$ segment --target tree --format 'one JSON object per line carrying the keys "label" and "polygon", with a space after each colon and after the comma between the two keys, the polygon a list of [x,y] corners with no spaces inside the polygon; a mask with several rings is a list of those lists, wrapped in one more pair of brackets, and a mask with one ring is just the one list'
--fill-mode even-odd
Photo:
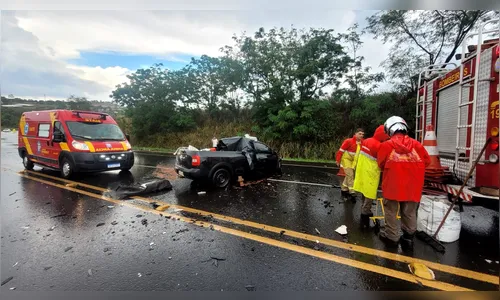
{"label": "tree", "polygon": [[432,65],[438,63],[447,63],[451,61],[458,48],[462,43],[467,34],[475,28],[479,22],[486,21],[499,15],[499,12],[477,10],[473,11],[459,10],[434,10],[430,11],[400,10],[391,10],[387,11],[382,11],[367,18],[369,24],[367,28],[370,33],[374,34],[376,38],[382,37],[384,43],[393,41],[394,45],[392,48],[393,52],[404,50],[411,46],[422,55],[427,58],[427,64]]}
{"label": "tree", "polygon": [[117,85],[115,89],[110,96],[115,102],[123,106],[130,107],[134,107],[144,102],[172,101],[171,97],[172,93],[167,84],[171,76],[171,75],[168,71],[164,69],[162,64],[156,64],[147,69],[139,69],[135,72],[127,76],[129,83],[124,83]]}
{"label": "tree", "polygon": [[383,81],[385,77],[383,73],[370,74],[371,67],[363,67],[364,57],[358,55],[359,51],[362,46],[363,42],[361,37],[366,33],[363,29],[359,34],[358,29],[359,25],[356,23],[349,28],[347,34],[343,34],[342,39],[348,44],[347,48],[350,52],[351,59],[349,66],[350,71],[348,73],[345,77],[345,83],[347,83],[347,88],[337,90],[347,95],[346,99],[355,100],[359,99],[363,96],[372,92],[377,88],[378,84]]}
{"label": "tree", "polygon": [[[177,87],[187,88],[184,94],[195,95],[196,101],[210,112],[217,111],[221,105],[231,103],[236,106],[236,99],[230,99],[230,95],[236,91],[241,86],[242,80],[241,76],[242,69],[238,62],[227,57],[217,58],[204,55],[197,59],[192,59],[190,64],[183,69],[179,75],[189,81],[185,81]],[[186,87],[187,83],[191,87]]]}
{"label": "tree", "polygon": [[[223,50],[227,57],[240,61],[243,68],[242,90],[249,94],[253,103],[254,119],[259,126],[254,129],[262,133],[280,132],[267,127],[278,126],[276,120],[281,110],[296,102],[307,101],[323,97],[327,88],[337,87],[348,70],[351,59],[346,53],[344,47],[340,44],[342,36],[336,35],[329,29],[320,29],[298,30],[294,28],[287,30],[274,28],[268,31],[261,27],[253,36],[243,36],[233,38],[236,45],[232,47],[226,46]],[[293,110],[301,116],[301,111]],[[303,108],[300,104],[294,108]],[[286,112],[286,116],[292,112]],[[286,118],[280,118],[281,122]]]}
{"label": "tree", "polygon": [[92,107],[92,104],[88,101],[86,97],[77,97],[73,95],[71,95],[67,100],[67,105],[68,109],[73,110],[77,110],[90,111]]}

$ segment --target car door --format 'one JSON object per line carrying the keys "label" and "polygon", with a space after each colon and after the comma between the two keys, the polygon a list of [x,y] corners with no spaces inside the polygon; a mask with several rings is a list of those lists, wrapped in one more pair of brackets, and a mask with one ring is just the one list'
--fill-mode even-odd
{"label": "car door", "polygon": [[50,145],[50,152],[51,158],[57,161],[59,160],[59,156],[62,150],[61,145],[60,146],[61,141],[57,141],[55,138],[56,135],[60,136],[61,133],[63,138],[62,142],[65,142],[65,132],[61,122],[59,121],[54,121]]}
{"label": "car door", "polygon": [[58,164],[57,157],[53,154],[52,135],[51,131],[52,129],[50,122],[39,122],[37,130],[37,138],[36,145],[34,149],[35,154],[40,162],[48,166],[57,167]]}
{"label": "car door", "polygon": [[256,163],[259,167],[258,168],[264,172],[267,173],[271,172],[275,170],[277,165],[277,155],[266,145],[260,142],[256,141],[253,143],[256,155]]}

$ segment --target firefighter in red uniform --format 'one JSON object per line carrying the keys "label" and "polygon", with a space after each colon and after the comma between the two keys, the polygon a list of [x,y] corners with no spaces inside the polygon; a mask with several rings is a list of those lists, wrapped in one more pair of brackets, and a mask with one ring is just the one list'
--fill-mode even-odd
{"label": "firefighter in red uniform", "polygon": [[[385,132],[390,136],[391,139],[381,144],[377,158],[379,166],[383,171],[382,190],[384,199],[385,221],[385,229],[379,233],[379,238],[389,246],[397,247],[399,241],[404,250],[413,250],[413,239],[416,229],[417,218],[416,216],[418,205],[420,201],[424,182],[425,173],[425,169],[430,163],[430,159],[429,155],[423,146],[417,141],[407,136],[408,126],[403,118],[395,116],[388,118],[384,125]],[[399,230],[396,217],[398,209],[398,203],[400,208],[402,236],[399,236]]]}
{"label": "firefighter in red uniform", "polygon": [[349,195],[352,201],[355,201],[355,191],[353,190],[354,178],[354,174],[358,157],[363,139],[364,134],[364,130],[359,128],[353,137],[345,140],[336,155],[336,160],[337,166],[341,165],[343,168],[346,175],[343,183],[341,189],[342,195],[346,197]]}
{"label": "firefighter in red uniform", "polygon": [[362,202],[361,213],[361,224],[365,227],[369,227],[369,218],[374,215],[371,210],[372,202],[376,200],[380,179],[380,173],[381,171],[378,165],[377,158],[378,153],[381,143],[390,138],[384,131],[384,125],[380,125],[376,130],[373,137],[367,139],[362,142],[360,153],[356,166],[356,173],[353,187],[355,191],[361,193]]}

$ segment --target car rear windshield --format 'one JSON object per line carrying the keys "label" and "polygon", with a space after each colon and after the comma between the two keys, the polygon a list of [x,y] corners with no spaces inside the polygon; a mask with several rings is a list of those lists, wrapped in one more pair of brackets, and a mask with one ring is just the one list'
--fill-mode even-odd
{"label": "car rear windshield", "polygon": [[121,141],[125,140],[125,136],[119,127],[115,124],[93,123],[71,121],[66,122],[72,137],[76,139],[93,140],[114,140]]}

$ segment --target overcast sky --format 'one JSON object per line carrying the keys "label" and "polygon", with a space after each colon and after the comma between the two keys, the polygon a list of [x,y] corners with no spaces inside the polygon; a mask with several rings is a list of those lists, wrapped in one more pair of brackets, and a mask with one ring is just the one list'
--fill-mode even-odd
{"label": "overcast sky", "polygon": [[[357,21],[363,28],[366,24],[365,18],[376,11],[329,10],[229,11],[191,11],[17,11],[1,12],[1,70],[1,94],[5,96],[12,94],[18,97],[40,99],[65,99],[71,95],[84,96],[90,99],[110,101],[109,95],[116,85],[127,80],[126,75],[142,67],[148,67],[154,63],[161,62],[168,68],[178,69],[185,65],[192,56],[197,57],[203,54],[212,55],[220,55],[219,48],[227,44],[232,44],[231,36],[242,32],[253,33],[260,27],[316,27],[331,28],[338,32],[343,32]],[[365,62],[376,71],[382,71],[380,64],[387,56],[390,46],[385,45],[369,36],[365,36],[361,55],[365,56]]]}

